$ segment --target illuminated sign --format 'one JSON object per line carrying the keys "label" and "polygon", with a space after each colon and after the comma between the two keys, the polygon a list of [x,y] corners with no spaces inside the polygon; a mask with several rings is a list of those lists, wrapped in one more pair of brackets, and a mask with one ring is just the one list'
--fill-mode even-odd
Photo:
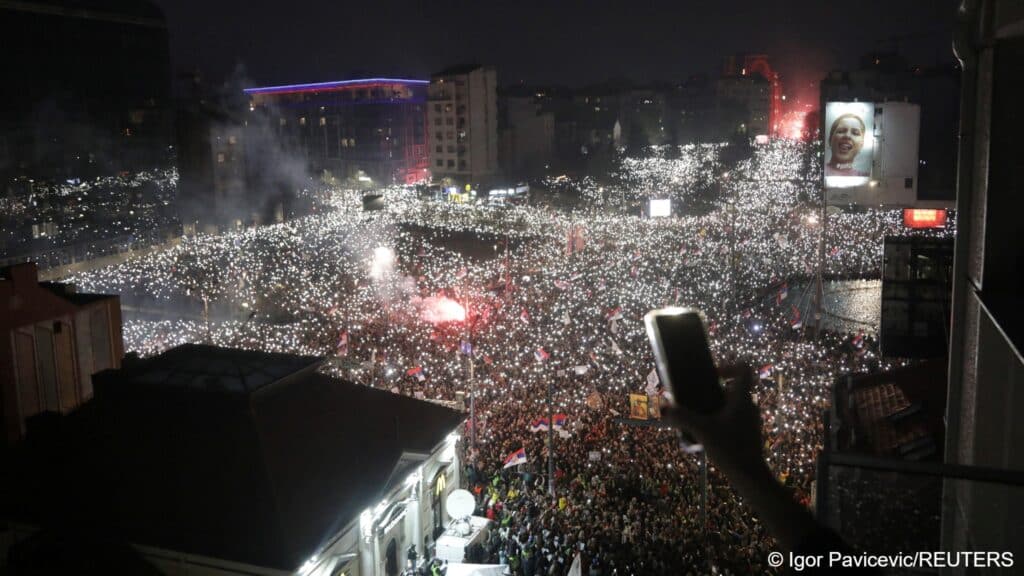
{"label": "illuminated sign", "polygon": [[828,102],[826,106],[824,133],[823,131],[825,188],[844,188],[867,185],[871,178],[874,143],[874,126],[875,106],[871,103],[849,102]]}
{"label": "illuminated sign", "polygon": [[916,229],[941,228],[945,227],[947,219],[947,211],[944,209],[918,209],[906,208],[903,212],[903,222],[905,227]]}
{"label": "illuminated sign", "polygon": [[649,215],[651,218],[660,217],[667,217],[671,216],[671,199],[651,199],[649,207]]}

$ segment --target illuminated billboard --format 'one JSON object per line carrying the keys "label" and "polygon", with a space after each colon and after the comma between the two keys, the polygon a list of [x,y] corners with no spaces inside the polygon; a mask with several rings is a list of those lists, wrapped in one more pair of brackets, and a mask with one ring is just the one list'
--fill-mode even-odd
{"label": "illuminated billboard", "polygon": [[651,199],[649,205],[649,217],[653,218],[660,217],[667,217],[671,216],[671,199]]}
{"label": "illuminated billboard", "polygon": [[871,179],[874,147],[874,127],[875,107],[873,103],[850,102],[830,102],[826,104],[824,139],[824,171],[826,188],[846,188],[867,185]]}
{"label": "illuminated billboard", "polygon": [[905,227],[915,229],[941,228],[945,227],[947,219],[947,211],[944,209],[920,209],[908,208],[903,210],[903,222]]}
{"label": "illuminated billboard", "polygon": [[830,102],[825,105],[825,122],[822,127],[824,155],[824,184],[827,205],[841,206],[938,207],[917,199],[920,125],[920,106],[914,103],[900,102],[861,103],[856,102]]}

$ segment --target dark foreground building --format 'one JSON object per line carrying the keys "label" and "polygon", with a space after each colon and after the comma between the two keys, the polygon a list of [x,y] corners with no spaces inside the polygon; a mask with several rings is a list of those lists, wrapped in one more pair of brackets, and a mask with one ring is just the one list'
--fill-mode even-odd
{"label": "dark foreground building", "polygon": [[92,375],[100,371],[119,367],[124,354],[119,296],[77,293],[70,285],[39,281],[35,264],[23,263],[0,270],[0,359],[0,420],[3,432],[3,443],[11,444],[23,437],[29,419],[41,413],[69,413],[93,396]]}
{"label": "dark foreground building", "polygon": [[37,424],[5,474],[3,509],[14,545],[10,557],[25,566],[49,567],[69,544],[66,535],[76,534],[102,545],[96,548],[110,554],[130,543],[144,560],[164,573],[241,574],[397,574],[411,545],[423,556],[425,543],[446,520],[441,502],[459,483],[459,464],[453,448],[464,414],[442,406],[335,379],[316,372],[323,359],[185,344],[159,355],[95,376],[96,398],[72,414]]}

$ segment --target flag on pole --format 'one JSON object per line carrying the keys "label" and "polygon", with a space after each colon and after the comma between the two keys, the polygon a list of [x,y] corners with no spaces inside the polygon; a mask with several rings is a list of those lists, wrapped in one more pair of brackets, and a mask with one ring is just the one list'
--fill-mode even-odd
{"label": "flag on pole", "polygon": [[567,422],[567,415],[559,413],[553,415],[552,420],[554,429],[559,430],[564,428]]}
{"label": "flag on pole", "polygon": [[767,379],[771,377],[772,373],[772,364],[768,364],[761,367],[759,371],[759,379]]}
{"label": "flag on pole", "polygon": [[656,369],[652,369],[648,375],[646,380],[647,384],[645,391],[648,396],[654,396],[658,395],[658,386],[660,382],[659,378],[657,374]]}
{"label": "flag on pole", "polygon": [[336,351],[338,356],[342,356],[343,357],[348,356],[349,337],[349,333],[346,329],[340,335]]}
{"label": "flag on pole", "polygon": [[864,344],[864,331],[859,331],[852,341],[852,345],[859,350],[863,348]]}
{"label": "flag on pole", "polygon": [[793,329],[801,329],[803,325],[799,308],[794,305],[792,306],[793,318],[791,324]]}
{"label": "flag on pole", "polygon": [[520,320],[523,322],[528,324],[530,320],[528,312],[524,309],[523,309],[520,316]]}
{"label": "flag on pole", "polygon": [[423,382],[426,378],[422,366],[416,366],[405,371],[407,376],[411,376],[417,378],[417,380]]}
{"label": "flag on pole", "polygon": [[519,465],[527,462],[527,458],[525,448],[521,448],[508,455],[504,462],[503,469],[506,469],[510,467]]}
{"label": "flag on pole", "polygon": [[549,353],[545,351],[543,347],[541,347],[536,350],[534,354],[535,358],[538,362],[544,362],[550,357]]}

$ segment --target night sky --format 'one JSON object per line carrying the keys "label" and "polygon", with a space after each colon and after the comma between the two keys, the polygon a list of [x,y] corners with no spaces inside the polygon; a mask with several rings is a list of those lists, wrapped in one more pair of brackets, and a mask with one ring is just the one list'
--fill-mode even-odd
{"label": "night sky", "polygon": [[594,0],[501,1],[403,0],[253,2],[249,0],[154,0],[165,12],[169,26],[173,65],[179,70],[198,68],[204,77],[216,83],[238,69],[255,85],[321,81],[369,76],[425,77],[447,65],[472,61],[497,65],[500,84],[519,82],[579,86],[615,79],[628,79],[637,82],[678,81],[694,73],[717,71],[724,55],[740,52],[766,52],[783,76],[784,90],[794,96],[816,97],[816,93],[800,93],[831,69],[853,67],[866,51],[899,49],[912,63],[927,65],[952,61],[951,40],[955,3],[950,0],[872,0],[714,1]]}

